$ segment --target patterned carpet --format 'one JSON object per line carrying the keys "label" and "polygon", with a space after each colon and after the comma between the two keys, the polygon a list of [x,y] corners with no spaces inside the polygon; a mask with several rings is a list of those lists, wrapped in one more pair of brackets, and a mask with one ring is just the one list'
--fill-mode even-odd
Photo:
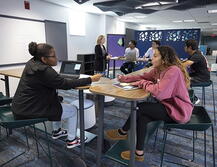
{"label": "patterned carpet", "polygon": [[[129,115],[130,109],[130,105],[128,102],[116,99],[112,103],[105,105],[105,116],[104,125],[105,129],[118,128],[122,126]],[[187,138],[192,138],[192,131],[177,130],[173,130],[169,132],[180,136],[172,135],[168,135],[166,148],[166,152],[173,153],[191,159],[192,155],[192,140]],[[190,166],[191,167],[204,167],[204,152],[203,133],[198,132],[198,137],[196,141],[195,148],[195,161],[193,162],[178,159],[168,154],[165,155],[164,162],[164,166],[167,167]],[[19,152],[23,149],[25,140],[22,129],[18,130],[15,130],[12,136],[1,141],[0,142],[0,164]],[[72,167],[72,161],[73,157],[79,156],[79,147],[71,150],[67,150],[63,141],[59,140],[56,141],[50,140],[52,147],[52,155],[54,163],[54,166],[61,167]],[[17,166],[22,167],[28,167],[32,166],[37,167],[44,167],[48,166],[48,160],[43,153],[38,160],[34,142],[31,136],[32,134],[32,129],[28,127],[28,132],[30,139],[30,143],[31,147],[30,151],[22,156],[16,160],[5,166],[9,167],[13,167]],[[160,162],[160,151],[162,142],[163,132],[161,128],[160,129],[158,135],[157,145],[155,149],[153,147],[154,140],[154,136],[150,139],[149,144],[146,145],[145,150],[145,163],[136,163],[136,167],[154,167],[159,166]],[[95,139],[86,145],[86,158],[85,160],[88,166],[91,167],[95,166],[95,162],[96,139]],[[212,167],[212,153],[211,132],[211,128],[207,132],[207,167]],[[207,87],[206,90],[206,108],[213,121],[213,111],[211,87]],[[77,92],[72,90],[68,91],[62,91],[62,90],[58,92],[64,96],[64,100],[69,103],[77,98]],[[124,166],[112,160],[103,157],[102,164],[103,167],[122,167]],[[211,77],[215,87],[215,97],[217,100],[217,77],[213,72]],[[201,99],[201,88],[195,88],[195,92],[197,96]],[[97,123],[94,127],[89,130],[91,132],[97,134]],[[39,132],[40,140],[44,146],[45,143],[43,137],[43,133]],[[174,161],[183,165],[178,165],[172,164],[165,161]],[[216,152],[216,158],[217,156],[217,137],[215,137]],[[5,135],[5,130],[1,129],[3,138]],[[217,135],[217,126],[215,126],[215,136]],[[111,145],[115,142],[109,141],[110,145]],[[217,158],[216,159],[216,165],[217,163]]]}

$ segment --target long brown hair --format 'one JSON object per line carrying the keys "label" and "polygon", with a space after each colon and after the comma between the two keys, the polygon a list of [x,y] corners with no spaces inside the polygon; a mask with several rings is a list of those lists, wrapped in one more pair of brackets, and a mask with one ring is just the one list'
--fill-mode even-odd
{"label": "long brown hair", "polygon": [[168,67],[174,65],[178,67],[179,67],[182,72],[184,76],[184,78],[187,88],[191,87],[190,86],[190,79],[188,74],[185,68],[182,64],[175,52],[174,49],[168,46],[160,46],[157,48],[160,53],[161,57],[161,58],[164,62],[164,67]]}

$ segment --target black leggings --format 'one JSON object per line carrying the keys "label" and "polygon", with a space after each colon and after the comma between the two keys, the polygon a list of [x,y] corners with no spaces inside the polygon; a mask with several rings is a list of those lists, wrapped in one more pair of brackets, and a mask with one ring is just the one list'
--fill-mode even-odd
{"label": "black leggings", "polygon": [[133,62],[125,62],[121,67],[120,69],[122,73],[123,72],[125,74],[131,73],[133,70],[135,66],[135,63]]}
{"label": "black leggings", "polygon": [[[136,149],[139,150],[143,150],[144,148],[144,140],[145,140],[147,124],[150,122],[160,120],[167,122],[174,122],[169,116],[163,104],[159,103],[154,103],[142,102],[137,105],[138,109],[137,110],[137,140]],[[127,132],[130,128],[130,117],[129,117],[122,129]]]}

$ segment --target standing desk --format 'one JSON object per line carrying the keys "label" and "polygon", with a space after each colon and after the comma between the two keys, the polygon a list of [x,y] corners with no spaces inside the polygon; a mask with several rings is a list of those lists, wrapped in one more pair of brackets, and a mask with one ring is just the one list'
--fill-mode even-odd
{"label": "standing desk", "polygon": [[[80,129],[81,147],[81,158],[84,159],[85,149],[85,138],[84,119],[84,97],[83,90],[88,89],[89,89],[90,86],[81,86],[83,87],[79,87],[75,88],[79,91],[79,105],[80,123]],[[24,68],[16,68],[18,69],[2,70],[0,71],[0,75],[4,75],[4,79],[0,79],[6,82],[5,83],[6,96],[10,97],[9,88],[9,77],[21,78],[22,74]]]}
{"label": "standing desk", "polygon": [[90,90],[92,93],[96,94],[96,100],[95,98],[96,108],[97,112],[100,113],[99,116],[98,138],[97,141],[97,167],[101,167],[102,146],[103,142],[104,135],[103,134],[104,130],[103,126],[104,114],[104,96],[110,96],[121,99],[126,100],[131,102],[131,119],[130,140],[130,151],[131,153],[130,158],[131,156],[128,166],[130,167],[134,167],[135,161],[135,149],[136,143],[135,139],[136,133],[136,107],[137,101],[142,100],[149,96],[149,93],[143,90],[144,89],[139,89],[126,91],[122,89],[116,87],[112,85],[114,81],[107,78],[101,78],[99,82],[91,85]]}

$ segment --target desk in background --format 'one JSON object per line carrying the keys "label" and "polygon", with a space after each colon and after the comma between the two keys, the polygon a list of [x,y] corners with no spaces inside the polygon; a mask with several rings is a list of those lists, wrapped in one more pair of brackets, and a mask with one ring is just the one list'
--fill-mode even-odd
{"label": "desk in background", "polygon": [[[126,58],[122,57],[113,57],[109,59],[108,62],[107,77],[109,77],[110,63],[110,61],[113,61],[113,78],[117,77],[115,75],[115,71],[116,61],[126,61]],[[139,58],[135,61],[144,62],[144,59],[143,58]]]}

